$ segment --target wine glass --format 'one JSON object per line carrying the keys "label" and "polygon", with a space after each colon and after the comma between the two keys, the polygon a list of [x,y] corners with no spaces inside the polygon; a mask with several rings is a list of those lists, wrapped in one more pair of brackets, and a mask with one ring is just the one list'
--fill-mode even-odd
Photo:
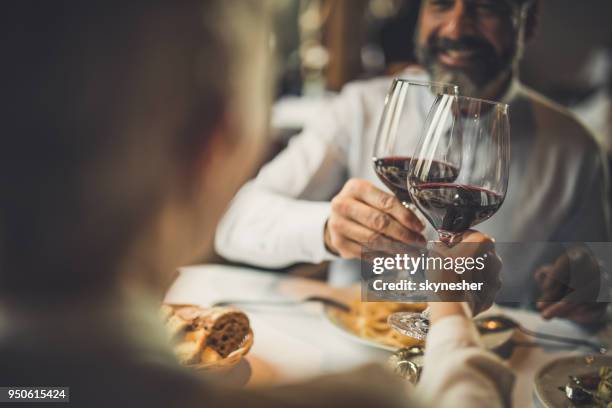
{"label": "wine glass", "polygon": [[457,95],[459,90],[455,85],[440,83],[422,82],[403,79],[394,79],[386,98],[384,108],[379,125],[373,153],[374,170],[381,181],[391,190],[404,206],[410,208],[411,197],[408,191],[408,173],[411,155],[417,144],[428,114],[440,94]]}
{"label": "wine glass", "polygon": [[[423,129],[423,133],[410,163],[408,174],[408,189],[413,202],[438,232],[441,241],[449,247],[457,244],[466,230],[488,219],[496,213],[504,201],[508,184],[510,157],[510,130],[508,114],[508,105],[469,97],[442,94],[437,96]],[[423,313],[397,313],[389,316],[389,324],[400,333],[423,340],[429,328],[429,316],[427,308]],[[439,175],[455,173],[453,181]],[[446,167],[444,172],[439,167]]]}

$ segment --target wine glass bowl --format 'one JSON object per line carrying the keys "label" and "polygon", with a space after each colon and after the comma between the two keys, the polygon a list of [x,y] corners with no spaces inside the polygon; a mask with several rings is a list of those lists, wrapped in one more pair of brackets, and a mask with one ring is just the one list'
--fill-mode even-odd
{"label": "wine glass bowl", "polygon": [[[459,241],[463,232],[489,218],[498,211],[504,200],[508,183],[510,153],[508,108],[507,104],[454,95],[438,95],[424,126],[424,131],[409,166],[408,185],[409,193],[413,202],[438,232],[441,241],[449,245],[454,245]],[[456,177],[452,180],[443,176],[451,173]],[[439,171],[442,166],[447,171]]]}
{"label": "wine glass bowl", "polygon": [[446,94],[457,95],[458,89],[455,85],[440,83],[421,82],[404,79],[394,79],[386,98],[385,104],[379,125],[373,153],[374,169],[378,177],[389,190],[394,193],[404,206],[408,206],[411,201],[411,197],[408,188],[408,177],[411,155],[420,136],[428,114],[439,95]]}
{"label": "wine glass bowl", "polygon": [[[507,191],[510,159],[510,130],[507,104],[448,94],[438,94],[428,115],[419,141],[409,166],[407,185],[412,201],[438,232],[441,241],[448,246],[456,245],[465,231],[493,216],[503,203]],[[399,333],[423,340],[429,331],[429,314],[427,309],[421,313],[404,312],[390,315],[387,322]]]}

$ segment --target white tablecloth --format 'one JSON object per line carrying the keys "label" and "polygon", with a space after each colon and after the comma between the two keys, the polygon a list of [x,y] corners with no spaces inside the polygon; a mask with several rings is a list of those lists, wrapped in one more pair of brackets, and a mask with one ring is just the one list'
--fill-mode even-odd
{"label": "white tablecloth", "polygon": [[[252,372],[248,385],[294,382],[314,376],[353,368],[363,363],[374,362],[385,363],[390,353],[360,344],[344,336],[325,319],[320,305],[306,304],[293,307],[243,307],[250,319],[255,336],[255,343],[247,358]],[[213,265],[183,267],[179,276],[167,293],[166,303],[190,303],[206,305],[223,300],[277,300],[300,299],[313,294],[347,295],[322,283],[248,268]],[[585,349],[572,349],[540,343],[538,347],[517,347],[508,362],[518,376],[513,397],[514,407],[528,407],[533,405],[533,381],[538,370],[549,361],[564,355],[588,353]],[[612,340],[612,330],[607,328],[595,336],[588,333],[570,322],[559,319],[548,321],[541,319],[538,314],[530,311],[502,308],[502,312],[513,318],[529,329],[579,338],[598,338],[604,341]]]}

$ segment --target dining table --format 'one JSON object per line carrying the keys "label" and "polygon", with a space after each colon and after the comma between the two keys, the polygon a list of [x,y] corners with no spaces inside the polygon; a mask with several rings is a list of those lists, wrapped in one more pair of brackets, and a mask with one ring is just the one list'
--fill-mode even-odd
{"label": "dining table", "polygon": [[[386,364],[392,352],[359,342],[344,334],[327,319],[321,303],[287,303],[311,296],[326,296],[336,298],[345,298],[356,291],[342,288],[333,287],[322,281],[292,276],[288,274],[242,266],[232,266],[213,264],[205,264],[183,267],[166,294],[165,302],[175,304],[195,304],[206,306],[225,301],[265,301],[280,304],[274,305],[241,304],[237,305],[248,315],[255,338],[253,346],[237,371],[245,373],[244,385],[249,387],[297,382],[316,376],[353,369],[361,365],[374,362]],[[534,381],[539,370],[548,363],[563,356],[586,355],[593,353],[589,349],[525,337],[520,333],[515,333],[516,340],[513,344],[511,353],[505,357],[516,376],[512,399],[515,407],[539,407],[534,391]],[[545,321],[536,311],[496,306],[497,311],[519,322],[524,328],[544,333],[596,341],[609,344],[612,339],[612,326],[606,325],[596,331],[586,329],[567,320],[557,318]]]}

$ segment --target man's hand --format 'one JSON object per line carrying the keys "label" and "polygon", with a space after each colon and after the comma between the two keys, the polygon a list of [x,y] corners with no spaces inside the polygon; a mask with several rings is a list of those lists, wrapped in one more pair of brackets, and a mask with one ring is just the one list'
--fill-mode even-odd
{"label": "man's hand", "polygon": [[360,179],[349,179],[341,191],[331,201],[331,213],[325,227],[324,236],[325,245],[331,251],[346,259],[359,258],[361,254],[361,244],[370,242],[382,235],[394,240],[408,244],[424,244],[426,241],[421,233],[424,227],[422,223],[414,213],[403,206],[395,196],[378,189],[370,182]]}
{"label": "man's hand", "polygon": [[548,319],[555,317],[562,317],[581,324],[592,324],[600,322],[606,311],[607,303],[596,302],[600,287],[600,266],[597,260],[587,248],[580,246],[569,249],[552,264],[540,267],[535,273],[535,278],[541,293],[537,303],[537,307],[543,318]]}

